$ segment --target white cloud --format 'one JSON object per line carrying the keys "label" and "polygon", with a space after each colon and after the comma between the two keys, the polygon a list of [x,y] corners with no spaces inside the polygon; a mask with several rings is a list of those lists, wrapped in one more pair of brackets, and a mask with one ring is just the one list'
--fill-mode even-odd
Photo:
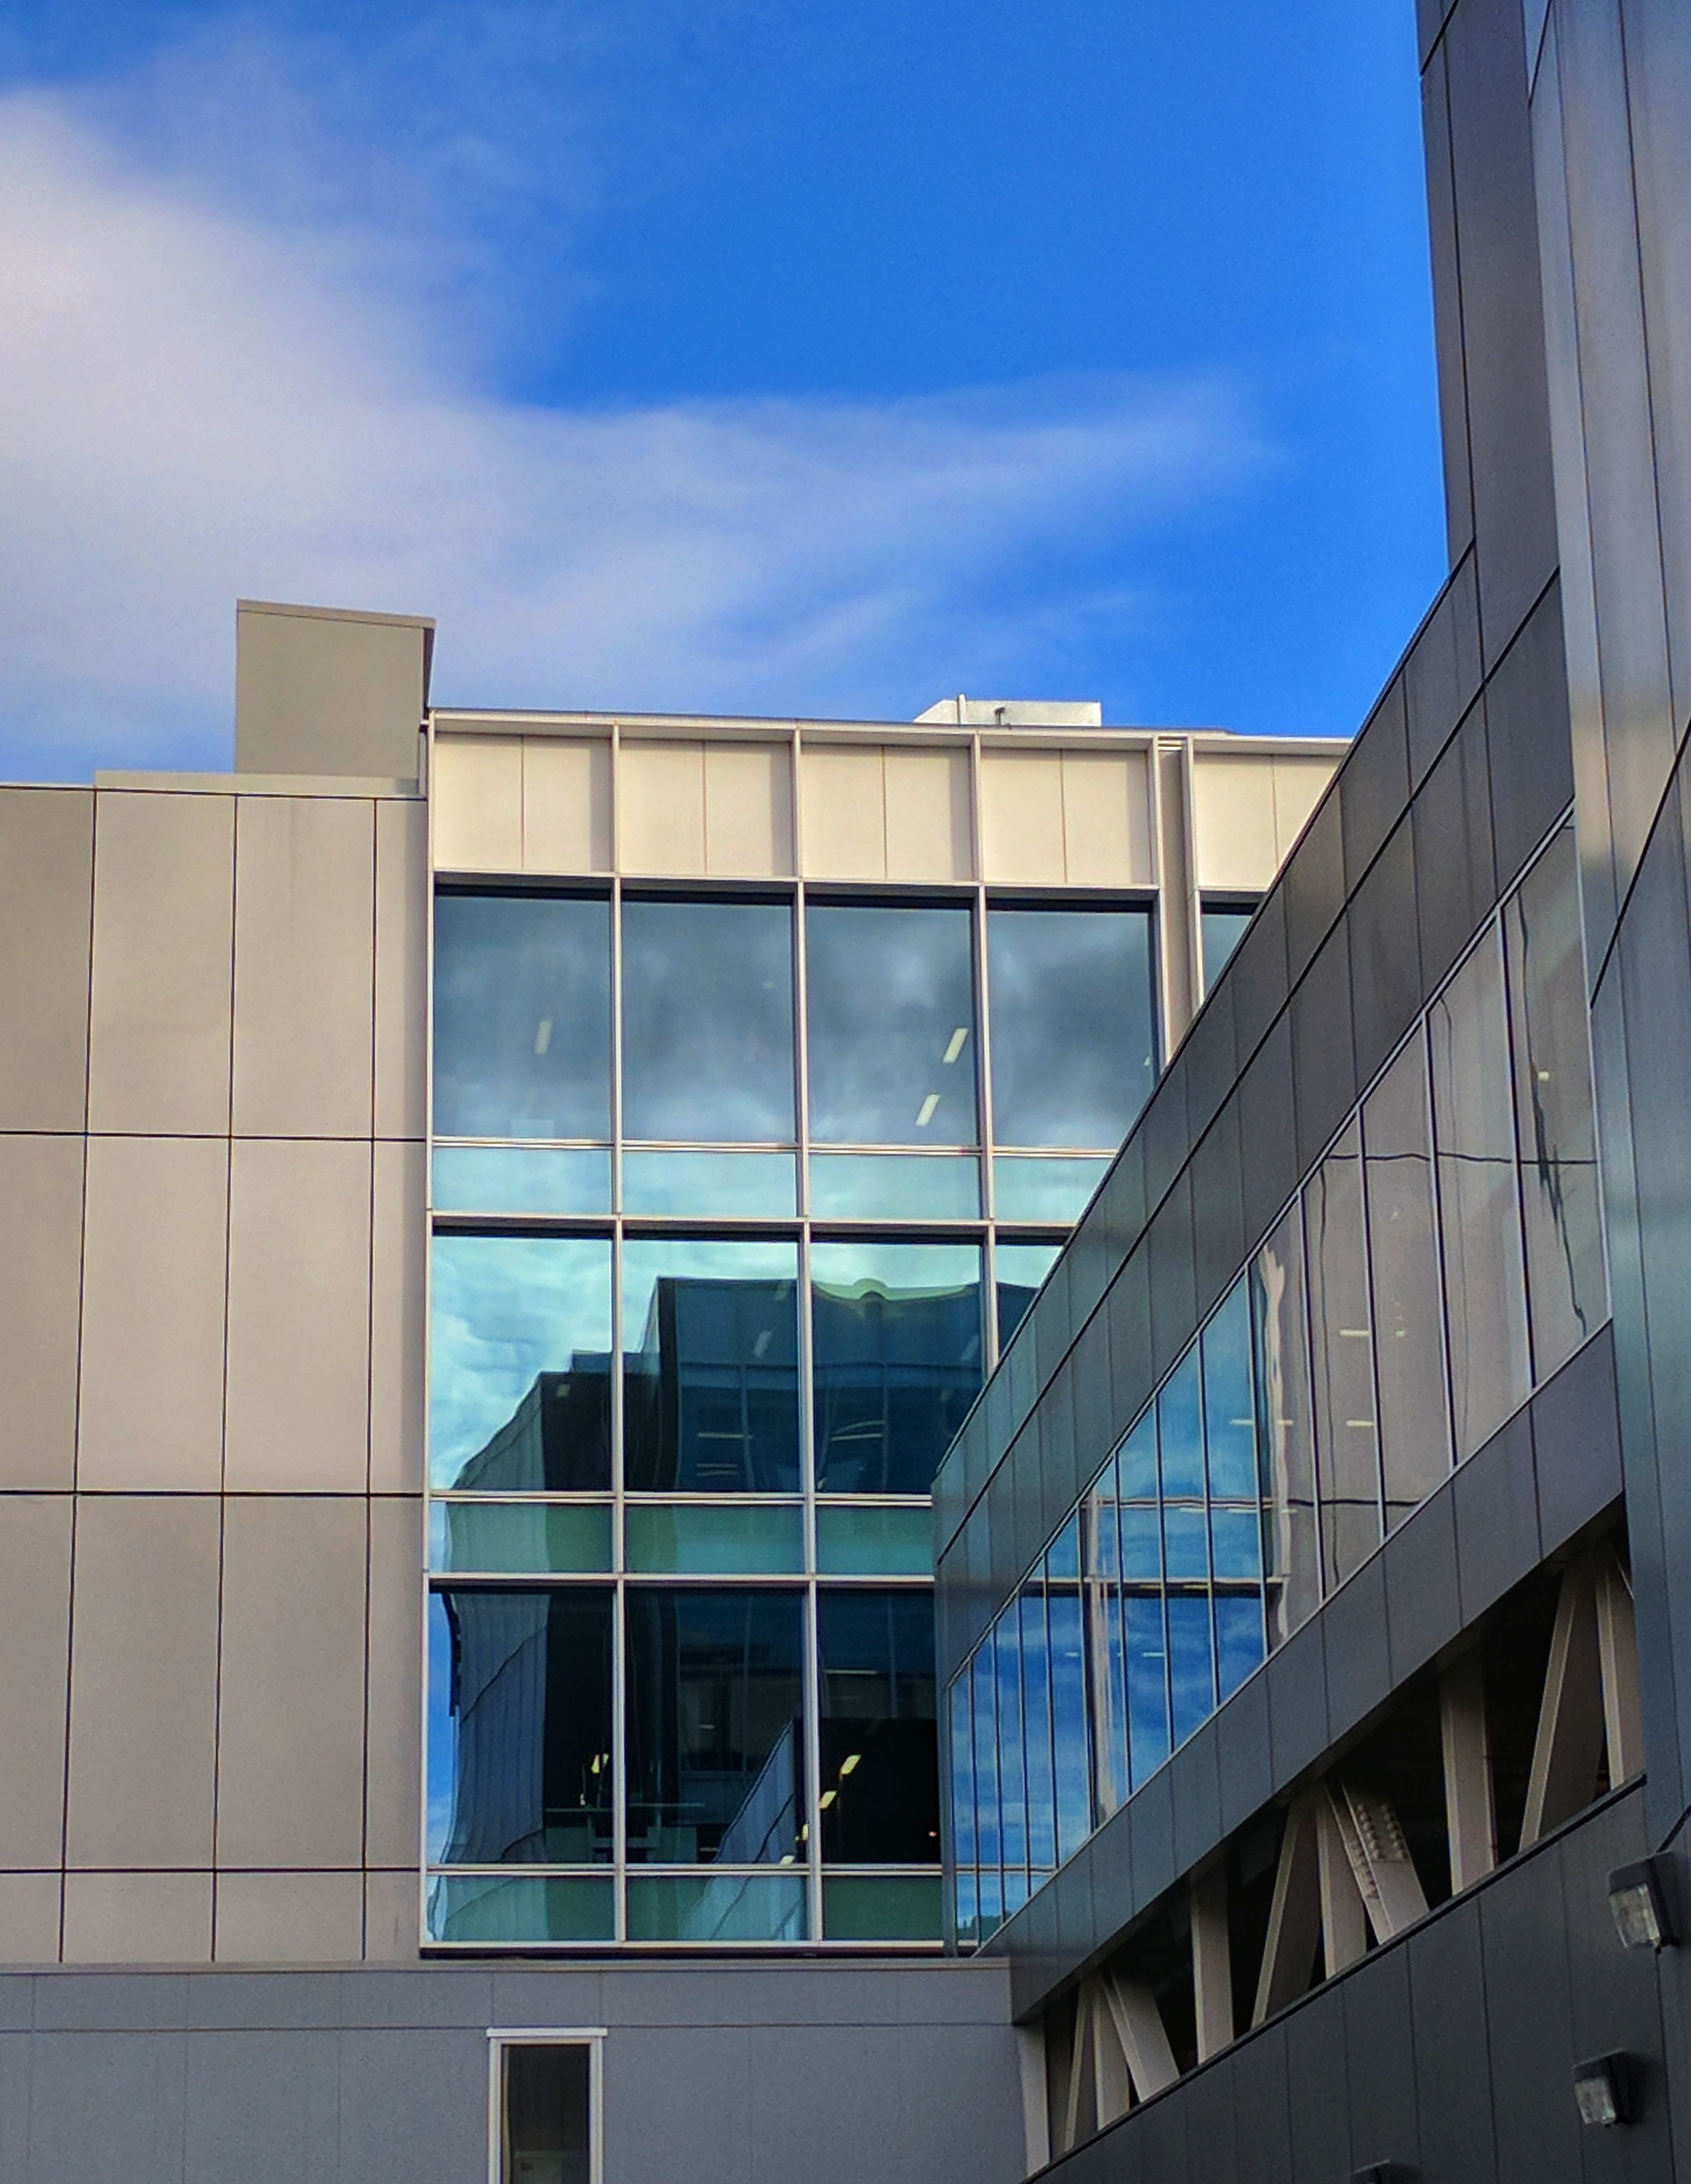
{"label": "white cloud", "polygon": [[[1100,592],[1126,620],[1144,604],[1077,541],[1116,541],[1228,498],[1268,460],[1238,398],[1224,383],[1073,382],[881,404],[764,399],[588,412],[521,406],[479,390],[415,297],[406,252],[350,248],[342,233],[274,227],[120,154],[70,101],[24,93],[0,104],[0,771],[78,772],[95,765],[225,763],[234,597],[242,593],[437,615],[437,694],[451,701],[815,711],[915,706],[965,680],[1011,684],[1060,654],[1062,616],[1094,611]],[[1078,571],[1069,603],[1015,577],[1028,551],[1057,544]]]}

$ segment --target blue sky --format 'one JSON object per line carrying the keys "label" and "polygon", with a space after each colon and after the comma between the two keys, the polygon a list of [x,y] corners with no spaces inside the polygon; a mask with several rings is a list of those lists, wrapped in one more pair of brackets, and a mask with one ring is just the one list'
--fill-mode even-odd
{"label": "blue sky", "polygon": [[1354,729],[1438,582],[1443,560],[1410,0],[1065,0],[1042,8],[976,0],[551,0],[545,5],[214,8],[9,0],[0,42],[0,768],[14,777],[84,777],[94,766],[228,763],[234,598],[242,593],[436,614],[442,702],[909,716],[944,694],[1101,697],[1110,720],[1298,733]]}

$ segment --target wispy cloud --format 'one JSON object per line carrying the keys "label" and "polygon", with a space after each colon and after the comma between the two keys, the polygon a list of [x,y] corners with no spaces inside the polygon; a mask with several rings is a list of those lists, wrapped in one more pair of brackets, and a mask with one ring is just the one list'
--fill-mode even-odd
{"label": "wispy cloud", "polygon": [[791,710],[912,710],[948,687],[1058,679],[1064,627],[1108,609],[1128,627],[1155,603],[1122,575],[1122,543],[1230,499],[1274,460],[1238,390],[1223,382],[1065,381],[888,403],[764,399],[575,411],[510,401],[485,383],[406,249],[295,205],[270,219],[239,192],[220,198],[178,161],[144,155],[94,101],[25,92],[0,101],[0,762],[8,773],[79,773],[95,765],[226,762],[233,599],[242,593],[435,613],[441,620],[437,693],[453,701]]}

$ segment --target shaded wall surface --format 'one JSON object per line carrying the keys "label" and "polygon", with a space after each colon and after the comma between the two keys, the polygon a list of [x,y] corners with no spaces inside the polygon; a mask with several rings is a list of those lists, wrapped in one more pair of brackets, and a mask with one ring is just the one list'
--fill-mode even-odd
{"label": "shaded wall surface", "polygon": [[6,1601],[0,1706],[0,1960],[124,1962],[385,1958],[415,1953],[426,908],[423,808],[415,800],[351,793],[255,794],[231,780],[209,786],[0,791],[0,1587]]}
{"label": "shaded wall surface", "polygon": [[1019,2077],[1001,1969],[983,1964],[723,1964],[701,1970],[634,1964],[563,1970],[516,1964],[347,1970],[0,1975],[0,2172],[13,2184],[461,2184],[487,2175],[488,2029],[604,2031],[604,2174],[631,2184],[787,2184],[797,2176],[830,2184],[1009,2184],[1025,2172]]}
{"label": "shaded wall surface", "polygon": [[[1601,2179],[1665,2180],[1685,2172],[1687,2122],[1670,2096],[1668,2060],[1686,2052],[1691,1988],[1683,1952],[1625,1952],[1617,1944],[1605,1894],[1610,1866],[1641,1855],[1646,1832],[1643,1792],[1633,1788],[1535,1848],[1043,2173],[1064,2184],[1135,2184],[1182,2177],[1238,2180],[1237,2184],[1327,2184],[1378,2164],[1427,2184],[1589,2184]],[[1576,2063],[1617,2050],[1629,2055],[1636,2120],[1621,2130],[1582,2126],[1571,2088]]]}

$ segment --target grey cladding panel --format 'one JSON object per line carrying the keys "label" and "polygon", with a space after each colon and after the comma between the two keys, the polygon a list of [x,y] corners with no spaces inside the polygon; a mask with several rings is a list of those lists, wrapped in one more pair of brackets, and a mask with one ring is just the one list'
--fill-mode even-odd
{"label": "grey cladding panel", "polygon": [[247,773],[416,778],[419,769],[419,731],[427,694],[427,668],[433,625],[416,620],[242,602],[236,614],[236,765]]}
{"label": "grey cladding panel", "polygon": [[6,1245],[0,1256],[0,1490],[69,1489],[74,1474],[81,1272],[83,1146],[78,1138],[0,1136],[0,1231]]}
{"label": "grey cladding panel", "polygon": [[0,792],[0,1018],[8,1030],[0,1050],[0,1130],[80,1130],[85,1112],[90,948],[93,797],[86,790],[8,788]]}
{"label": "grey cladding panel", "polygon": [[102,791],[97,796],[93,955],[89,1103],[90,1128],[97,1131],[217,1134],[228,1130],[235,800],[229,796]]}

